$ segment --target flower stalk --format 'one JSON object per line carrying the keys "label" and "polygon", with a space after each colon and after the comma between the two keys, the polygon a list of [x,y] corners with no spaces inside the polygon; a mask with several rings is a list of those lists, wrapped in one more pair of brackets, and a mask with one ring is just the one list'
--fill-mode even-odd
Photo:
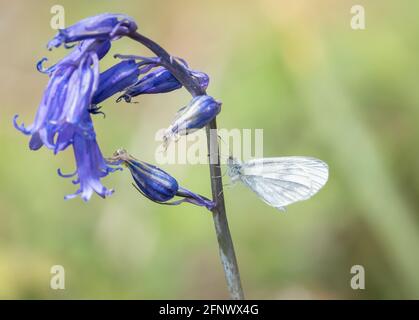
{"label": "flower stalk", "polygon": [[[231,299],[236,300],[240,300],[244,299],[244,295],[241,283],[239,271],[233,243],[228,223],[223,192],[222,177],[220,165],[219,148],[217,136],[217,126],[215,117],[206,127],[211,186],[213,200],[216,204],[212,211],[214,224],[218,243],[220,256],[226,279]],[[205,90],[203,89],[198,80],[191,77],[186,68],[180,63],[164,49],[152,40],[134,31],[126,35],[145,46],[160,58],[159,64],[171,72],[176,79],[190,92],[193,97],[201,96],[206,94]]]}

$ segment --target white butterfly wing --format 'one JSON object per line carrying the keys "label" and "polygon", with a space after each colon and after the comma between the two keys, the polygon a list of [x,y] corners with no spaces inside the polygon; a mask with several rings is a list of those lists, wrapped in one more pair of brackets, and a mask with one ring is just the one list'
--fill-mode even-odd
{"label": "white butterfly wing", "polygon": [[241,165],[240,179],[268,204],[281,210],[286,206],[296,202],[309,199],[324,186],[328,179],[328,167],[326,163],[318,159],[306,157],[281,157],[277,158],[267,158],[251,160]]}

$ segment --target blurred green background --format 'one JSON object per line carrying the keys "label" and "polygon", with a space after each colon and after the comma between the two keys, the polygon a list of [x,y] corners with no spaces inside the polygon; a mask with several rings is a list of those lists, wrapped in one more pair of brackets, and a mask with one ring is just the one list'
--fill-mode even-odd
{"label": "blurred green background", "polygon": [[[330,180],[324,189],[311,200],[290,206],[285,215],[267,206],[248,190],[239,186],[225,190],[227,210],[246,297],[257,299],[316,298],[320,299],[419,298],[419,238],[418,101],[419,3],[415,1],[288,1],[270,0],[248,1],[179,1],[7,1],[2,0],[0,14],[2,48],[0,55],[1,84],[0,171],[0,298],[49,298],[53,299],[92,298],[165,299],[228,298],[211,215],[202,209],[188,205],[165,207],[150,202],[135,191],[126,172],[114,174],[104,180],[105,185],[117,189],[113,196],[105,200],[94,195],[88,204],[79,199],[64,202],[63,195],[75,192],[75,186],[55,173],[58,167],[68,172],[74,168],[72,150],[54,157],[46,148],[34,153],[28,149],[28,139],[13,128],[11,120],[16,112],[26,124],[31,123],[48,78],[35,70],[35,62],[47,55],[51,63],[63,55],[64,49],[47,52],[44,45],[56,32],[50,28],[50,7],[55,4],[64,5],[67,26],[82,18],[102,12],[127,13],[137,20],[141,32],[154,39],[174,55],[185,58],[193,68],[207,72],[212,77],[208,93],[223,101],[223,110],[218,119],[221,128],[264,128],[264,156],[309,155],[325,160],[330,165]],[[122,145],[142,160],[154,162],[154,152],[159,143],[154,140],[155,131],[168,125],[175,112],[190,99],[182,90],[165,95],[140,97],[139,104],[115,104],[112,99],[103,104],[108,117],[95,117],[95,126],[102,151],[107,156]],[[183,186],[210,196],[209,172],[206,165],[163,165]],[[350,28],[350,8],[357,3],[365,6],[367,30],[355,31]],[[66,273],[66,290],[50,290],[50,267],[56,264],[63,265]],[[350,288],[351,267],[357,264],[365,267],[367,289],[354,291]],[[113,44],[112,53],[149,54],[146,50],[125,38]],[[110,54],[101,64],[109,67],[114,61]]]}

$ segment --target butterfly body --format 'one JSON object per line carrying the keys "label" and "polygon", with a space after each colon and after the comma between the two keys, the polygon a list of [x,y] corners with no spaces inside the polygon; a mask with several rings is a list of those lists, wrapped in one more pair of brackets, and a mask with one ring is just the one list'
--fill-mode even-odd
{"label": "butterfly body", "polygon": [[232,183],[234,183],[240,180],[241,176],[241,171],[242,163],[238,160],[230,156],[227,160],[228,170],[227,172],[229,176]]}
{"label": "butterfly body", "polygon": [[228,168],[228,173],[233,183],[239,181],[243,183],[253,191],[267,204],[283,211],[287,205],[300,201],[307,200],[321,189],[327,181],[328,177],[328,167],[326,163],[315,158],[295,156],[291,157],[263,158],[255,159],[243,163],[230,156],[227,162]]}

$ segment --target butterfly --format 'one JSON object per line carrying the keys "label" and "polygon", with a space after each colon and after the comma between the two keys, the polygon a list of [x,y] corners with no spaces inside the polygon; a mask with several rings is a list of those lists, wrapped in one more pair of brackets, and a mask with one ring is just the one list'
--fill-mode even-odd
{"label": "butterfly", "polygon": [[266,158],[254,159],[243,163],[236,159],[230,156],[227,161],[228,168],[227,172],[233,183],[240,181],[256,193],[265,203],[282,211],[285,211],[285,207],[293,203],[309,199],[321,189],[326,183],[328,179],[328,165],[324,162],[318,159],[307,157],[294,156],[286,157]]}

